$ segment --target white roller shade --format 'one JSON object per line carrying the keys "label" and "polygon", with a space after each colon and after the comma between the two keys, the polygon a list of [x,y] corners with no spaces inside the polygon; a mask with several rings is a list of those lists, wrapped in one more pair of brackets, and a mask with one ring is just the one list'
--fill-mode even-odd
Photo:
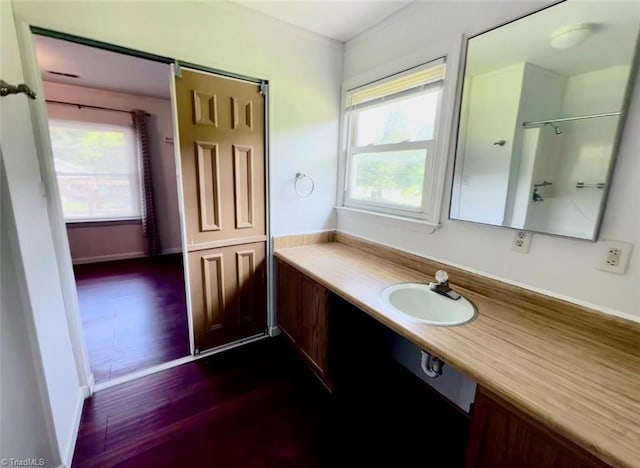
{"label": "white roller shade", "polygon": [[446,66],[444,59],[429,63],[417,70],[413,70],[397,75],[388,78],[371,85],[368,85],[349,91],[346,97],[346,105],[348,110],[374,104],[395,98],[406,93],[418,91],[442,82],[445,78]]}

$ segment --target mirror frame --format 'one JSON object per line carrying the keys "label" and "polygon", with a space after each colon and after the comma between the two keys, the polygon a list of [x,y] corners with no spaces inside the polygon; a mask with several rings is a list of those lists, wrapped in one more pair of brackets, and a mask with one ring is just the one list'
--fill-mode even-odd
{"label": "mirror frame", "polygon": [[620,120],[613,143],[611,158],[605,179],[606,186],[604,190],[603,197],[595,223],[593,237],[576,237],[542,231],[513,227],[451,217],[451,209],[456,176],[461,175],[458,156],[462,139],[461,132],[462,101],[464,94],[464,86],[467,68],[467,59],[470,40],[549,9],[553,8],[571,0],[561,0],[522,15],[472,35],[463,35],[454,105],[454,120],[451,127],[455,129],[455,139],[452,143],[450,153],[453,160],[450,182],[449,202],[447,208],[447,220],[456,221],[508,229],[515,231],[522,231],[574,240],[590,242],[594,243],[598,241],[606,208],[608,201],[623,134],[626,126],[628,113],[636,82],[640,74],[640,25],[636,38],[634,50],[631,62],[631,67],[627,82],[621,109]]}

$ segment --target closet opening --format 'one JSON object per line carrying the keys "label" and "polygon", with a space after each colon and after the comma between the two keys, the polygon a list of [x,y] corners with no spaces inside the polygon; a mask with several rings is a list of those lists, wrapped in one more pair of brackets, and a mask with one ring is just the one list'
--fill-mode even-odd
{"label": "closet opening", "polygon": [[33,37],[44,88],[49,132],[57,190],[64,220],[75,280],[83,335],[90,367],[96,384],[102,384],[191,354],[176,163],[173,144],[174,136],[173,108],[171,98],[172,76],[170,64],[145,58],[38,34],[35,30]]}

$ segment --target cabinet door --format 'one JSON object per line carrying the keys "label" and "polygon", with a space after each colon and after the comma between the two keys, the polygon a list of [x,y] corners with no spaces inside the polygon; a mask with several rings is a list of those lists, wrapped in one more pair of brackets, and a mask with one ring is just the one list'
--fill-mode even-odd
{"label": "cabinet door", "polygon": [[328,291],[317,283],[303,275],[300,280],[300,334],[299,345],[302,352],[321,377],[325,377],[327,369],[328,327]]}
{"label": "cabinet door", "polygon": [[465,466],[469,468],[539,468],[543,467],[566,468],[590,468],[608,466],[588,453],[505,402],[478,387],[473,413]]}
{"label": "cabinet door", "polygon": [[294,343],[298,342],[299,332],[300,286],[300,279],[301,275],[295,270],[283,262],[279,261],[277,275],[277,307],[279,327],[282,333]]}

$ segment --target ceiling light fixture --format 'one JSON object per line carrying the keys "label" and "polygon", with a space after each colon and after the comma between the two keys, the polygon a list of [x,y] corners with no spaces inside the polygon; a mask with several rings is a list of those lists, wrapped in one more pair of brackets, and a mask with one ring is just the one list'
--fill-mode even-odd
{"label": "ceiling light fixture", "polygon": [[591,36],[595,29],[595,25],[588,23],[583,23],[570,26],[564,27],[555,31],[552,35],[550,41],[551,48],[559,49],[568,49],[576,46],[584,42]]}

